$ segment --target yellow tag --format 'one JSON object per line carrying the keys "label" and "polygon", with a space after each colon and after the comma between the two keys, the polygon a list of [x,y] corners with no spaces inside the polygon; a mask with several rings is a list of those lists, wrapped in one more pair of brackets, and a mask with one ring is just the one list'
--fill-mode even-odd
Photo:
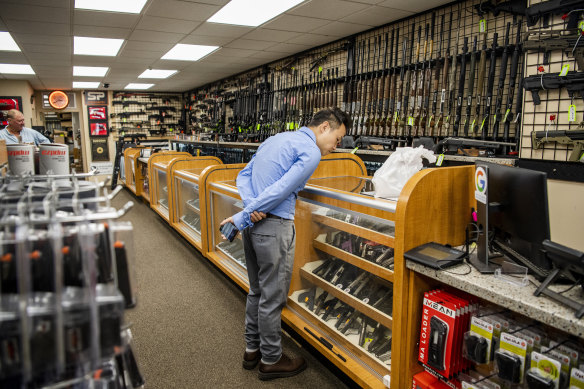
{"label": "yellow tag", "polygon": [[359,147],[356,147],[349,153],[354,154],[355,154]]}
{"label": "yellow tag", "polygon": [[438,157],[436,164],[436,166],[442,166],[442,164],[444,160],[444,154],[440,154]]}
{"label": "yellow tag", "polygon": [[318,71],[320,73],[322,73],[323,70],[322,66],[319,66]]}
{"label": "yellow tag", "polygon": [[399,121],[398,112],[396,111],[394,115],[395,120],[394,118],[394,120],[397,122]]}
{"label": "yellow tag", "polygon": [[242,130],[242,129],[239,125],[238,129],[238,133],[239,131],[241,134]]}
{"label": "yellow tag", "polygon": [[175,130],[173,128],[169,128],[168,130],[169,132],[173,132]]}
{"label": "yellow tag", "polygon": [[575,122],[576,120],[576,106],[572,104],[572,105],[569,106],[569,121],[571,122]]}
{"label": "yellow tag", "polygon": [[560,73],[559,72],[559,76],[566,76],[568,73],[570,66],[569,64],[564,64]]}
{"label": "yellow tag", "polygon": [[481,19],[479,22],[479,32],[481,33],[485,33],[486,31],[486,19]]}
{"label": "yellow tag", "polygon": [[408,122],[407,124],[411,126],[415,125],[414,124],[414,118],[410,116],[409,118],[408,116]]}
{"label": "yellow tag", "polygon": [[126,112],[130,109],[127,107],[123,107],[123,111]]}
{"label": "yellow tag", "polygon": [[126,118],[122,118],[122,122],[125,122],[123,123],[127,122],[127,119]]}
{"label": "yellow tag", "polygon": [[259,131],[261,126],[260,124],[257,124],[256,129],[256,131]]}
{"label": "yellow tag", "polygon": [[584,31],[584,21],[580,21],[579,24],[578,28],[580,29],[578,30]]}
{"label": "yellow tag", "polygon": [[65,137],[65,135],[64,134],[60,134],[61,137]]}
{"label": "yellow tag", "polygon": [[507,109],[505,114],[503,122],[506,122],[507,120],[507,118],[510,112],[510,109]]}

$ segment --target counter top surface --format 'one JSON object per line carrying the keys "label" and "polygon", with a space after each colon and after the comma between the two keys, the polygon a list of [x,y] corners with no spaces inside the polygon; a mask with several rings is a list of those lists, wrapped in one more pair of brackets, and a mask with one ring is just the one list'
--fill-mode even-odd
{"label": "counter top surface", "polygon": [[[496,304],[535,320],[581,338],[584,338],[584,319],[577,319],[574,310],[555,301],[543,295],[539,297],[532,296],[536,288],[533,277],[529,276],[531,282],[526,287],[520,287],[496,278],[492,275],[479,273],[475,268],[465,263],[448,269],[439,271],[406,259],[406,268],[469,293],[489,302]],[[563,295],[584,304],[584,295],[581,287],[577,286]],[[567,289],[570,285],[553,285],[550,289],[557,292]]]}

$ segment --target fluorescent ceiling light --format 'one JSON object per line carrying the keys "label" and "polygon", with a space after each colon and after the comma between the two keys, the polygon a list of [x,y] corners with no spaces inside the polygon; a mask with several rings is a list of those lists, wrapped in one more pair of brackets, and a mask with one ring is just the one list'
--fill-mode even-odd
{"label": "fluorescent ceiling light", "polygon": [[137,77],[140,78],[147,78],[162,79],[167,78],[176,73],[178,71],[176,70],[172,70],[150,69],[146,69],[142,74]]}
{"label": "fluorescent ceiling light", "polygon": [[31,66],[27,64],[0,64],[0,73],[5,74],[35,74],[35,73]]}
{"label": "fluorescent ceiling light", "polygon": [[0,32],[0,50],[3,51],[21,51],[20,49],[12,37],[9,32]]}
{"label": "fluorescent ceiling light", "polygon": [[105,75],[109,69],[109,67],[100,67],[78,66],[73,66],[73,76],[85,76],[100,77],[105,76]]}
{"label": "fluorescent ceiling light", "polygon": [[293,7],[303,2],[305,0],[232,0],[207,20],[208,22],[248,26],[258,26],[262,24]]}
{"label": "fluorescent ceiling light", "polygon": [[83,9],[105,11],[119,12],[126,13],[140,13],[145,4],[147,0],[75,0],[75,8],[79,9]]}
{"label": "fluorescent ceiling light", "polygon": [[75,82],[74,80],[73,84],[73,88],[98,88],[100,84],[100,82]]}
{"label": "fluorescent ceiling light", "polygon": [[151,88],[155,84],[141,83],[128,83],[130,84],[126,85],[125,89],[143,90]]}
{"label": "fluorescent ceiling light", "polygon": [[124,41],[123,39],[95,38],[74,36],[74,54],[79,55],[113,56],[116,56],[120,48]]}
{"label": "fluorescent ceiling light", "polygon": [[207,55],[212,52],[219,48],[219,46],[190,45],[188,44],[176,44],[173,48],[164,55],[161,59],[173,60],[196,61]]}

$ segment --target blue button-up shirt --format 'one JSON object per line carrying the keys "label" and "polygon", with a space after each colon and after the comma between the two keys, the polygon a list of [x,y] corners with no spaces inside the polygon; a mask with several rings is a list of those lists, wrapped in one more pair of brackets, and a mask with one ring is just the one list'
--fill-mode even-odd
{"label": "blue button-up shirt", "polygon": [[296,132],[284,132],[271,137],[264,141],[251,160],[239,174],[236,181],[238,189],[244,205],[244,210],[233,216],[234,223],[240,231],[253,224],[250,218],[250,214],[256,211],[272,214],[287,219],[294,219],[295,205],[298,192],[302,189],[320,162],[321,152],[316,143],[316,139],[313,131],[306,127],[302,127]]}
{"label": "blue button-up shirt", "polygon": [[0,131],[0,139],[5,139],[7,144],[29,143],[33,143],[38,146],[39,144],[46,143],[51,143],[51,141],[47,138],[35,130],[27,127],[23,127],[20,133],[22,139],[20,143],[18,138],[10,133],[6,127]]}

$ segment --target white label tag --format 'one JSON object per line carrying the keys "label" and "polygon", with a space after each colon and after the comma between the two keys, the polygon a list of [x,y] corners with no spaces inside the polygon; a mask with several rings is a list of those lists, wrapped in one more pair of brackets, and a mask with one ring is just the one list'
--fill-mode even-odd
{"label": "white label tag", "polygon": [[575,122],[576,120],[576,106],[572,104],[572,105],[569,106],[569,121],[571,122]]}
{"label": "white label tag", "polygon": [[481,19],[479,22],[479,32],[481,33],[485,33],[486,31],[486,19]]}
{"label": "white label tag", "polygon": [[408,124],[409,126],[413,126],[414,124],[414,118],[410,116],[409,118],[408,116]]}
{"label": "white label tag", "polygon": [[436,166],[442,166],[442,165],[444,158],[444,154],[440,154],[438,157],[436,164]]}
{"label": "white label tag", "polygon": [[563,76],[562,77],[567,75],[569,70],[570,66],[569,64],[564,64],[560,73],[559,72],[559,76]]}

